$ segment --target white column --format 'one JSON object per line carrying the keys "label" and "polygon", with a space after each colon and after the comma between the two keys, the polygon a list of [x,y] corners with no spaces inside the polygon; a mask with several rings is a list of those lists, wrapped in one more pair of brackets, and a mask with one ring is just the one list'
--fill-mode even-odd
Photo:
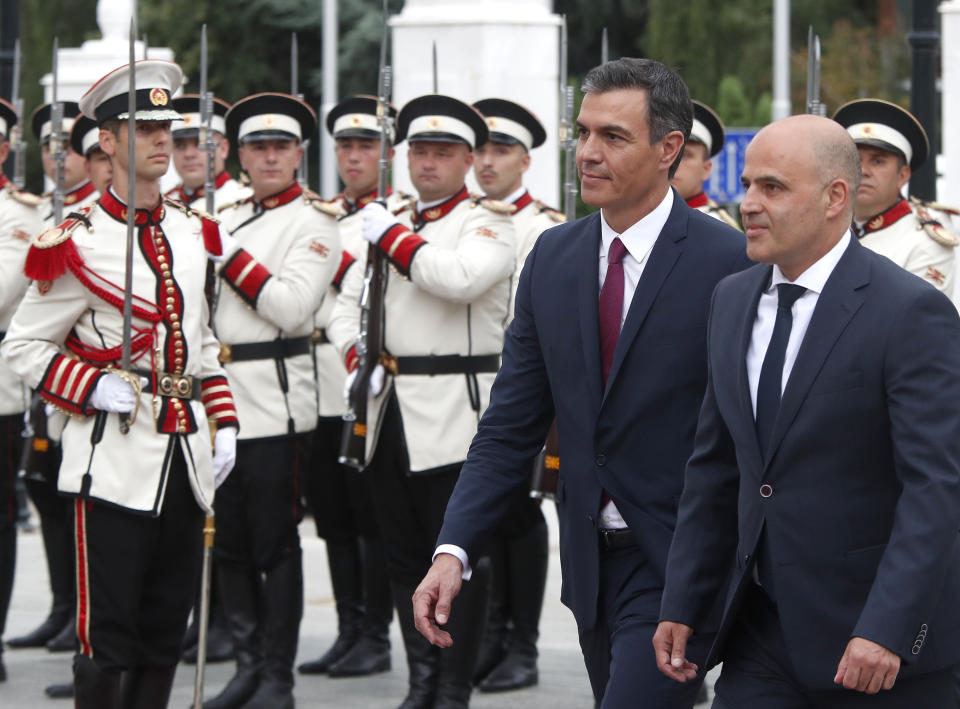
{"label": "white column", "polygon": [[[393,102],[399,109],[410,99],[432,92],[432,45],[436,41],[438,60],[438,92],[471,103],[484,98],[498,97],[521,103],[535,114],[546,127],[547,143],[531,152],[531,164],[524,181],[534,196],[554,206],[559,206],[558,98],[559,92],[559,16],[551,13],[551,0],[407,0],[401,13],[392,19],[392,58],[394,73]],[[393,186],[412,192],[406,160],[407,146],[405,141],[398,148],[394,163]],[[474,192],[480,191],[471,173],[467,186]]]}
{"label": "white column", "polygon": [[937,199],[947,204],[956,205],[960,204],[960,132],[956,129],[960,124],[960,0],[950,0],[939,5],[941,16],[941,86],[942,136],[941,155],[937,165],[942,168],[937,187]]}

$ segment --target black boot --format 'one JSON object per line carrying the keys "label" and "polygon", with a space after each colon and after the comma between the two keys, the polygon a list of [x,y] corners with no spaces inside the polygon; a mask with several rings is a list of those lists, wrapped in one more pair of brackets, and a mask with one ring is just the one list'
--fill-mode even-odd
{"label": "black boot", "polygon": [[52,699],[61,699],[72,698],[74,695],[74,687],[73,683],[56,683],[47,686],[44,690],[45,695]]}
{"label": "black boot", "polygon": [[75,616],[72,612],[61,631],[46,643],[47,650],[54,653],[61,652],[70,652],[75,651],[77,646],[76,629],[76,621]]}
{"label": "black boot", "polygon": [[361,634],[355,643],[342,658],[330,665],[328,671],[329,677],[358,677],[389,671],[391,667],[389,628],[393,613],[393,604],[389,581],[386,572],[386,562],[382,545],[378,540],[363,538],[361,542],[363,561],[363,586],[364,612],[361,621]]}
{"label": "black boot", "polygon": [[474,685],[478,685],[502,660],[506,651],[507,621],[507,603],[506,582],[507,576],[505,540],[501,535],[497,535],[490,547],[489,557],[491,569],[490,592],[486,626],[472,680]]}
{"label": "black boot", "polygon": [[243,709],[293,709],[293,665],[296,654],[300,623],[303,611],[303,582],[301,553],[298,548],[267,572],[264,579],[263,636],[264,664],[257,689],[251,698],[243,705]]}
{"label": "black boot", "polygon": [[[17,529],[12,523],[8,528],[0,530],[0,638],[3,633],[12,592],[16,560],[16,539]],[[0,642],[0,682],[7,680],[7,673],[3,661],[3,649],[2,642]]]}
{"label": "black boot", "polygon": [[219,560],[215,566],[224,610],[236,650],[236,672],[221,692],[215,697],[203,703],[203,709],[239,709],[256,691],[263,662],[259,622],[261,581],[258,574],[249,565]]}
{"label": "black boot", "polygon": [[336,604],[338,624],[338,634],[333,644],[320,658],[300,664],[297,669],[301,674],[322,674],[327,672],[332,665],[344,657],[359,639],[363,620],[362,559],[357,537],[346,540],[327,540],[326,545],[331,583]]}
{"label": "black boot", "polygon": [[[10,640],[6,643],[12,648],[43,647],[66,630],[69,634],[67,646],[62,650],[73,651],[74,647],[73,637],[74,629],[71,617],[75,610],[75,571],[72,526],[64,501],[58,497],[56,491],[47,489],[51,486],[46,482],[31,481],[31,493],[38,498],[37,507],[40,512],[41,528],[50,585],[53,600],[50,612],[47,617],[37,628],[22,636]],[[56,499],[45,499],[52,494]]]}
{"label": "black boot", "polygon": [[177,666],[165,667],[136,667],[125,672],[121,684],[121,708],[126,709],[165,709],[168,703]]}
{"label": "black boot", "polygon": [[453,637],[453,645],[440,651],[440,672],[436,700],[432,709],[467,709],[472,688],[472,678],[484,632],[490,581],[490,566],[488,558],[480,558],[474,566],[471,580],[464,583],[454,603],[450,618],[444,629]]}
{"label": "black boot", "polygon": [[500,692],[533,686],[538,683],[537,652],[538,629],[546,583],[548,555],[548,531],[544,520],[519,537],[511,539],[507,548],[506,583],[512,627],[507,640],[507,651],[503,659],[478,686],[482,692]]}
{"label": "black boot", "polygon": [[405,648],[408,670],[408,694],[397,709],[433,709],[440,669],[440,650],[424,638],[415,627],[412,604],[412,597],[416,586],[409,586],[393,581],[391,584],[398,621]]}
{"label": "black boot", "polygon": [[121,673],[101,671],[96,665],[94,660],[84,655],[76,655],[74,659],[74,691],[75,709],[121,709],[120,697],[121,679]]}

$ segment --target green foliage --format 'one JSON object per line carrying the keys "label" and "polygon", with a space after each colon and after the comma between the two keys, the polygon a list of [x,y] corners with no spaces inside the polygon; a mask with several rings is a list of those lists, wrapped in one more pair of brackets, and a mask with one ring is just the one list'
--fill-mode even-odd
{"label": "green foliage", "polygon": [[748,99],[744,90],[743,84],[737,76],[729,75],[722,78],[719,85],[716,109],[719,114],[725,117],[726,124],[732,126],[749,126],[753,120],[754,113],[752,104]]}

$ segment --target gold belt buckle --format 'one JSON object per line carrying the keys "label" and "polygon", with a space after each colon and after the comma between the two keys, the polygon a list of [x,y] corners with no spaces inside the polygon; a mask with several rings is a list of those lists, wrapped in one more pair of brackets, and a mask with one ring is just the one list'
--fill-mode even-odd
{"label": "gold belt buckle", "polygon": [[162,373],[158,379],[158,393],[162,396],[187,399],[192,398],[193,383],[192,377],[186,376],[180,376],[167,373]]}
{"label": "gold belt buckle", "polygon": [[232,350],[231,345],[227,344],[221,344],[219,353],[218,358],[221,363],[232,363]]}

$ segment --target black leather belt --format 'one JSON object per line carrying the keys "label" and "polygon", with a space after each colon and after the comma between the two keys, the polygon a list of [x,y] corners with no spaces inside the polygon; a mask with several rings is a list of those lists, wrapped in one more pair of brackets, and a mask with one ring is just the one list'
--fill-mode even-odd
{"label": "black leather belt", "polygon": [[609,550],[615,550],[628,548],[636,546],[637,542],[633,533],[629,528],[611,529],[598,528],[600,547]]}
{"label": "black leather belt", "polygon": [[[158,371],[155,375],[157,387],[156,393],[161,396],[173,398],[187,399],[202,401],[202,393],[199,381],[190,375],[180,375]],[[144,370],[133,370],[133,373],[146,379],[147,383],[142,389],[142,393],[153,394],[154,373]]]}
{"label": "black leather belt", "polygon": [[396,373],[400,375],[439,375],[462,374],[495,373],[499,370],[500,358],[499,354],[466,356],[458,355],[401,356],[395,358],[397,368]]}
{"label": "black leather belt", "polygon": [[308,335],[294,338],[279,338],[275,340],[264,342],[228,344],[221,344],[219,359],[222,363],[270,359],[281,359],[310,353],[312,336]]}

